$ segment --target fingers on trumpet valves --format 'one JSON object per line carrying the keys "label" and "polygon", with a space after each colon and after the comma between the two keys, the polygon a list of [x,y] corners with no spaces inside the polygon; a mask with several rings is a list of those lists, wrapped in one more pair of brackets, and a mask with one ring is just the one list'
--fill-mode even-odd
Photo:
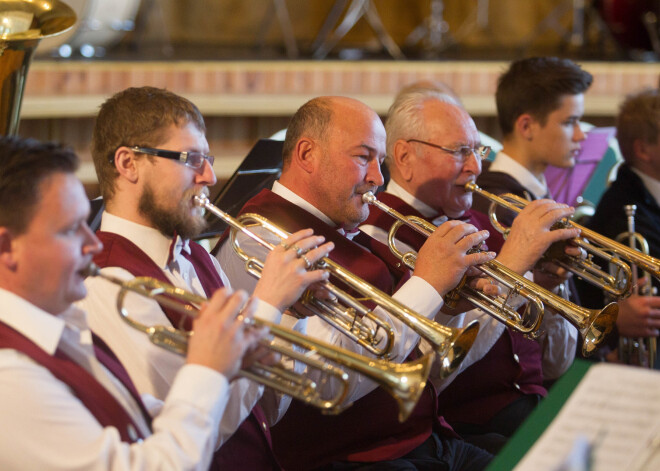
{"label": "fingers on trumpet valves", "polygon": [[303,253],[298,257],[303,261],[305,265],[305,269],[308,270],[313,266],[312,264]]}

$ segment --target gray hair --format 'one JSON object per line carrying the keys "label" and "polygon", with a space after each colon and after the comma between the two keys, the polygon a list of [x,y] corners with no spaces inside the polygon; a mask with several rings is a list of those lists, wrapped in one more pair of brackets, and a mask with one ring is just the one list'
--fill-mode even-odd
{"label": "gray hair", "polygon": [[386,144],[387,156],[385,161],[388,167],[391,165],[392,155],[394,144],[400,139],[407,139],[418,137],[421,131],[422,135],[426,130],[421,113],[426,102],[432,101],[436,101],[462,107],[461,103],[453,96],[449,94],[426,88],[419,88],[415,89],[411,89],[397,95],[394,102],[389,109],[387,119],[385,124],[387,139]]}

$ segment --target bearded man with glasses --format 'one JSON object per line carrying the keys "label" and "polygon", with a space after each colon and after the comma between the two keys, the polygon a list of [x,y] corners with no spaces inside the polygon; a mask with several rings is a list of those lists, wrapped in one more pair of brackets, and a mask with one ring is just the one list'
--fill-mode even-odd
{"label": "bearded man with glasses", "polygon": [[[480,143],[480,135],[472,119],[455,97],[424,87],[409,87],[395,99],[386,119],[387,146],[386,164],[392,177],[384,192],[378,193],[377,198],[404,215],[417,216],[437,226],[449,220],[458,219],[469,222],[479,229],[490,229],[491,236],[486,242],[491,250],[500,251],[496,259],[519,274],[526,274],[553,242],[576,237],[578,230],[550,230],[553,223],[573,213],[573,208],[547,200],[539,200],[530,205],[517,217],[507,241],[494,240],[495,230],[490,226],[487,215],[472,210],[472,193],[464,191],[465,184],[476,180],[490,149]],[[480,331],[476,341],[458,373],[445,380],[431,378],[438,391],[438,410],[464,439],[495,454],[546,392],[542,381],[558,377],[569,367],[573,359],[578,332],[557,314],[546,312],[538,339],[530,340],[462,300],[454,309],[442,308],[447,316],[438,320],[449,325],[476,320],[480,322]],[[373,207],[369,218],[360,226],[361,230],[386,243],[389,229],[394,221],[392,217]],[[418,251],[425,239],[409,228],[402,228],[397,234],[399,249]]]}
{"label": "bearded man with glasses", "polygon": [[[204,211],[193,204],[193,197],[208,193],[208,187],[216,183],[203,117],[194,103],[165,90],[151,87],[128,88],[114,95],[102,105],[94,127],[92,153],[105,205],[98,237],[103,243],[103,250],[93,259],[105,274],[125,279],[140,276],[153,277],[199,295],[209,297],[220,287],[229,287],[229,281],[216,259],[192,239],[205,228]],[[280,469],[279,464],[272,453],[269,427],[285,412],[291,400],[246,379],[239,379],[231,383],[227,412],[221,423],[212,469]],[[111,347],[124,365],[140,393],[147,393],[159,398],[165,397],[183,364],[183,358],[152,344],[147,336],[131,327],[119,317],[115,307],[118,287],[100,278],[86,280],[88,297],[79,304],[89,313],[91,328]],[[268,256],[261,279],[252,292],[256,305],[255,316],[304,331],[307,323],[283,312],[295,302],[310,284],[328,278],[321,270],[307,270],[308,266],[328,254],[333,244],[323,244],[324,237],[313,236],[311,230],[301,230],[292,235]],[[125,306],[131,318],[145,325],[162,325],[191,330],[190,320],[147,299],[135,296],[126,298]],[[263,396],[267,403],[262,407],[258,402]]]}

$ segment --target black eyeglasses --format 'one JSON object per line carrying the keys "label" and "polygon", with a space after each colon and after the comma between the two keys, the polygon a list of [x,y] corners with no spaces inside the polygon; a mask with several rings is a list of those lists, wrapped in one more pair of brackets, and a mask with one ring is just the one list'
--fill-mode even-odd
{"label": "black eyeglasses", "polygon": [[212,166],[216,157],[198,152],[182,152],[143,147],[133,146],[130,149],[137,152],[160,157],[179,161],[192,168],[198,169],[202,167],[205,160]]}
{"label": "black eyeglasses", "polygon": [[421,140],[415,139],[409,139],[405,142],[415,142],[439,149],[449,154],[458,162],[465,163],[470,156],[474,155],[481,160],[485,160],[489,155],[491,148],[488,146],[482,146],[482,145],[475,147],[463,146],[456,149],[447,148],[436,144]]}

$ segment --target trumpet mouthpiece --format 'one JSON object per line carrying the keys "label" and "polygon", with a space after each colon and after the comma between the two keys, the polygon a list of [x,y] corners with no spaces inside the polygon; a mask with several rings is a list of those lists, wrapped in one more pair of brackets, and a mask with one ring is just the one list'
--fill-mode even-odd
{"label": "trumpet mouthpiece", "polygon": [[86,268],[82,270],[82,274],[86,277],[92,276],[96,276],[100,273],[100,269],[95,263],[91,262],[90,263]]}
{"label": "trumpet mouthpiece", "polygon": [[376,199],[375,195],[370,190],[362,195],[362,199],[363,203],[370,204],[372,204]]}
{"label": "trumpet mouthpiece", "polygon": [[209,200],[207,196],[205,195],[196,195],[193,197],[193,201],[195,205],[201,207],[205,207],[206,204],[208,204]]}

